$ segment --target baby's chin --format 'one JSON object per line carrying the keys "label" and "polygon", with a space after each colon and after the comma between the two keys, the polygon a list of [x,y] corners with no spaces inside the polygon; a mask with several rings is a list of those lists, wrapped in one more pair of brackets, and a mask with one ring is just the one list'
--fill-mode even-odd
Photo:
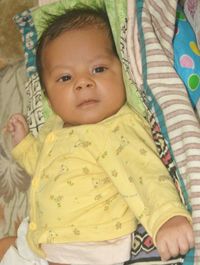
{"label": "baby's chin", "polygon": [[75,126],[90,124],[96,124],[114,115],[120,110],[121,106],[121,105],[114,108],[107,108],[106,110],[106,106],[104,109],[100,108],[98,110],[100,111],[95,111],[94,107],[91,111],[91,109],[84,109],[84,111],[80,111],[76,113],[74,113],[74,117],[72,114],[70,120],[69,119],[64,123],[64,127]]}
{"label": "baby's chin", "polygon": [[89,116],[80,118],[76,120],[72,120],[67,122],[64,122],[64,126],[62,127],[78,126],[83,125],[96,124],[104,120],[110,116],[111,115],[89,115]]}
{"label": "baby's chin", "polygon": [[102,121],[108,117],[102,116],[95,117],[95,116],[93,117],[89,117],[81,119],[77,125],[96,124]]}

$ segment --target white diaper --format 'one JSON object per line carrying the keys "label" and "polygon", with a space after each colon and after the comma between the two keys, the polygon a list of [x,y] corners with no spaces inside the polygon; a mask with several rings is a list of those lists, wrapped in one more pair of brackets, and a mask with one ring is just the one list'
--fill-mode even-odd
{"label": "white diaper", "polygon": [[28,218],[25,218],[18,228],[17,238],[16,243],[17,249],[13,246],[12,246],[8,249],[0,263],[0,265],[48,265],[48,263],[46,260],[42,259],[33,253],[29,247],[26,240],[26,236],[28,225]]}

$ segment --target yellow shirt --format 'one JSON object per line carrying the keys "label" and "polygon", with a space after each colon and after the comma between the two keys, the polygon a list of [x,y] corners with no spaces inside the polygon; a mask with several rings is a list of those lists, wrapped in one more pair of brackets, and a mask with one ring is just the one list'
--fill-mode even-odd
{"label": "yellow shirt", "polygon": [[33,178],[30,193],[30,221],[28,235],[28,240],[31,247],[38,255],[43,255],[40,247],[40,243],[57,243],[78,242],[99,241],[113,239],[133,232],[140,221],[154,240],[157,232],[161,225],[170,218],[176,215],[182,215],[191,218],[180,201],[179,196],[168,172],[158,156],[147,122],[125,104],[118,113],[97,124],[75,126],[68,128],[63,128],[63,122],[56,116],[52,117],[43,127],[38,138],[28,135],[13,151],[14,156]]}

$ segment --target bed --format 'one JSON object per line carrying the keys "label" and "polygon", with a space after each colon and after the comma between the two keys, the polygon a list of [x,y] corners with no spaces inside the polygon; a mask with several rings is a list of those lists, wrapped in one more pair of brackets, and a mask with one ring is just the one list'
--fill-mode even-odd
{"label": "bed", "polygon": [[172,1],[140,0],[115,1],[111,0],[75,0],[69,1],[41,0],[30,8],[25,8],[22,12],[15,14],[13,20],[22,38],[21,42],[24,50],[24,57],[8,66],[3,68],[0,72],[0,126],[1,132],[0,141],[0,238],[14,236],[21,221],[28,214],[28,205],[27,201],[28,189],[31,181],[29,176],[15,163],[10,154],[11,147],[10,140],[3,132],[3,126],[10,115],[15,112],[21,112],[25,114],[28,120],[30,130],[37,137],[38,132],[51,113],[41,89],[35,65],[35,43],[42,30],[41,19],[46,11],[57,14],[65,8],[73,7],[76,3],[82,2],[89,5],[97,5],[104,6],[109,16],[118,52],[123,65],[123,72],[127,90],[127,96],[129,103],[135,107],[136,111],[145,116],[151,125],[153,137],[161,159],[167,168],[173,179],[183,201],[188,209],[192,213],[195,237],[195,253],[193,249],[184,257],[179,257],[167,263],[161,262],[150,237],[139,224],[132,249],[132,259],[125,264],[174,264],[182,264],[191,265],[200,263],[200,184],[199,178],[200,168],[200,128],[199,124],[200,106],[200,32],[199,28],[200,4],[198,0]]}

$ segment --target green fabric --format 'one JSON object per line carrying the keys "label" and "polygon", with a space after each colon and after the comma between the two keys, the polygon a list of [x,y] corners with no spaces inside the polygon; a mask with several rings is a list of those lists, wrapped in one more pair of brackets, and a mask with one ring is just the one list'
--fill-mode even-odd
{"label": "green fabric", "polygon": [[[46,5],[40,7],[34,10],[33,10],[32,14],[34,23],[39,37],[42,31],[42,22],[45,17],[45,13],[56,14],[54,15],[61,14],[67,9],[72,8],[78,5],[82,4],[90,6],[104,8],[108,15],[113,33],[114,38],[117,50],[123,66],[123,73],[124,81],[126,89],[127,99],[128,103],[139,113],[145,116],[145,108],[142,101],[138,91],[137,90],[123,64],[122,55],[120,50],[121,32],[122,27],[125,25],[125,21],[127,16],[127,1],[125,0],[118,1],[114,0],[60,0],[60,1]],[[49,108],[46,103],[44,108]],[[44,112],[48,112],[48,109],[44,110]]]}

